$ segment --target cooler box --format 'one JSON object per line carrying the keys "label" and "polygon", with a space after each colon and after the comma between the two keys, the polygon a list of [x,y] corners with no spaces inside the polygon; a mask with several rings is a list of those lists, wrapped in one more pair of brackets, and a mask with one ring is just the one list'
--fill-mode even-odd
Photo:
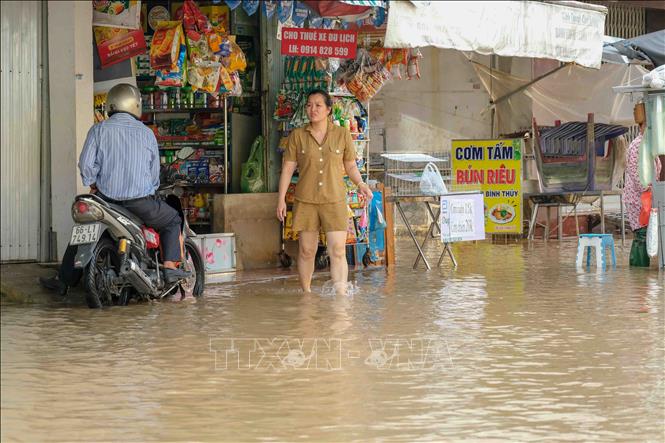
{"label": "cooler box", "polygon": [[193,238],[197,243],[201,252],[205,268],[206,274],[210,274],[232,272],[236,271],[236,247],[235,234],[231,233],[217,233],[215,234],[200,234]]}

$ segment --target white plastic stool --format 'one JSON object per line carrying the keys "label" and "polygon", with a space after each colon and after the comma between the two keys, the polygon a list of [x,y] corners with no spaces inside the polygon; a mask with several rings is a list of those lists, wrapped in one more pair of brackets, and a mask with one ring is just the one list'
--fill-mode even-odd
{"label": "white plastic stool", "polygon": [[584,250],[587,249],[587,268],[591,263],[591,248],[595,247],[596,262],[596,266],[605,269],[606,265],[605,251],[607,247],[611,250],[612,263],[613,267],[616,267],[616,257],[614,247],[614,241],[611,234],[581,234],[578,239],[578,248],[576,261],[576,265],[579,269],[583,267]]}

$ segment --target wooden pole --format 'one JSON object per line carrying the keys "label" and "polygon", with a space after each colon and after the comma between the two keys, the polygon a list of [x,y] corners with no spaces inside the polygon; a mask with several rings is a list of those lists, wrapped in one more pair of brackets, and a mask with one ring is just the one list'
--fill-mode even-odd
{"label": "wooden pole", "polygon": [[586,148],[587,154],[587,185],[586,190],[595,190],[595,173],[596,157],[595,148],[594,113],[588,113],[587,120],[587,125],[586,138],[587,144]]}

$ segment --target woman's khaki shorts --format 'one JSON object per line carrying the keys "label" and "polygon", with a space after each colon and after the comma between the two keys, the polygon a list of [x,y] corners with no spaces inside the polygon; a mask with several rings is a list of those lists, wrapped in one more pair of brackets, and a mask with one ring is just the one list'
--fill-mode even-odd
{"label": "woman's khaki shorts", "polygon": [[315,204],[296,201],[294,205],[293,228],[294,232],[318,232],[322,230],[325,233],[339,231],[347,231],[348,225],[348,209],[345,201],[328,204]]}

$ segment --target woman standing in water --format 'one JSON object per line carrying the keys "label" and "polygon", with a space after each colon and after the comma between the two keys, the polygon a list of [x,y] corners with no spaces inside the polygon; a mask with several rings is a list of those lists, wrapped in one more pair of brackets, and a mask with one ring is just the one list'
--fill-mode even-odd
{"label": "woman standing in water", "polygon": [[[638,160],[639,150],[646,124],[646,120],[643,103],[638,103],[634,108],[634,118],[640,129],[640,133],[630,144],[626,154],[626,164],[623,194],[623,198],[626,209],[626,214],[630,227],[634,234],[634,238],[632,244],[629,259],[629,265],[636,267],[649,267],[650,261],[646,247],[646,233],[647,227],[640,222],[640,213],[642,210],[642,202],[641,197],[643,192],[647,191],[652,186],[643,187],[640,181],[638,169]],[[659,176],[661,165],[657,157],[655,161],[656,175]]]}
{"label": "woman standing in water", "polygon": [[277,218],[284,223],[287,211],[285,198],[294,170],[300,170],[295,195],[293,230],[299,234],[298,269],[301,287],[305,293],[311,292],[311,283],[320,230],[326,234],[328,252],[330,259],[332,280],[337,294],[346,294],[349,268],[346,259],[346,245],[348,214],[344,179],[345,172],[368,202],[373,195],[368,185],[364,183],[356,164],[356,153],[351,135],[346,128],[334,125],[330,117],[332,110],[332,97],[324,90],[314,90],[308,94],[306,112],[310,123],[304,127],[295,129],[290,135],[283,160],[277,207]]}

